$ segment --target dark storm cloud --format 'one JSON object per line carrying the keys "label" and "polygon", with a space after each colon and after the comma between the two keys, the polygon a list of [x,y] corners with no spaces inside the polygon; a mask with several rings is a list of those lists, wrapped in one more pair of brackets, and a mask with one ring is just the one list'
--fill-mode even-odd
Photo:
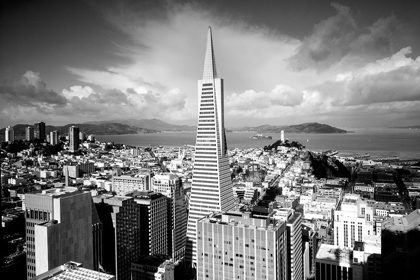
{"label": "dark storm cloud", "polygon": [[8,82],[4,80],[0,85],[0,97],[2,108],[12,105],[17,105],[27,107],[39,106],[39,104],[49,105],[64,106],[67,104],[67,99],[61,94],[47,88],[45,83],[41,79],[39,73],[28,71],[18,80]]}
{"label": "dark storm cloud", "polygon": [[305,37],[302,43],[297,49],[295,54],[287,60],[291,69],[297,71],[308,69],[313,69],[321,71],[340,61],[344,58],[362,60],[367,59],[371,61],[393,54],[394,42],[404,37],[403,25],[398,20],[395,16],[391,16],[377,20],[374,24],[366,28],[359,25],[353,16],[349,8],[336,3],[330,5],[336,9],[337,14],[315,25],[312,32],[309,36]]}

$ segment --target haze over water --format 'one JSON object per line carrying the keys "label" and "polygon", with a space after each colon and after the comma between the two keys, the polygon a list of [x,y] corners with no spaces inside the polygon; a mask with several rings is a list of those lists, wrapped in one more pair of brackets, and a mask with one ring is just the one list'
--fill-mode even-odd
{"label": "haze over water", "polygon": [[[307,149],[315,151],[337,150],[341,156],[348,156],[367,153],[374,157],[397,156],[401,159],[420,159],[420,130],[400,129],[352,129],[356,133],[340,134],[314,134],[292,133],[285,133],[285,137],[291,141],[297,141],[305,145]],[[98,135],[96,140],[118,143],[133,146],[145,146],[158,145],[176,147],[186,145],[195,145],[196,135],[196,131],[192,132],[184,132],[162,133],[127,135]],[[234,132],[232,133],[227,133],[227,143],[229,149],[240,148],[262,147],[273,143],[280,138],[280,133],[269,133],[263,134],[274,138],[270,140],[253,140],[248,137],[255,135],[255,132]]]}

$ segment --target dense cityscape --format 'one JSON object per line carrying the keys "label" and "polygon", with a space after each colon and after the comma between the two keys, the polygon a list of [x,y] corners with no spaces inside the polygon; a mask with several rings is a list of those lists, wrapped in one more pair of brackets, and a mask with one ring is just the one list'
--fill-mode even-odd
{"label": "dense cityscape", "polygon": [[355,279],[418,279],[420,258],[420,160],[400,160],[394,157],[379,158],[338,156],[336,151],[316,152],[307,150],[303,144],[288,138],[284,133],[270,145],[258,148],[242,149],[229,147],[224,126],[223,80],[217,76],[211,29],[209,26],[203,76],[199,83],[199,107],[196,146],[186,145],[177,148],[153,145],[142,147],[97,141],[94,135],[87,135],[76,126],[70,126],[68,134],[61,135],[56,131],[46,132],[46,124],[40,121],[26,128],[24,139],[15,139],[13,127],[7,126],[1,148],[2,248],[2,274],[14,279],[291,279]]}

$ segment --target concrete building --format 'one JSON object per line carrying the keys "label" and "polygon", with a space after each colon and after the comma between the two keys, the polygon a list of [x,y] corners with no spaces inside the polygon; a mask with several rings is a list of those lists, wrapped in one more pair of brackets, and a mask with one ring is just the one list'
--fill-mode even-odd
{"label": "concrete building", "polygon": [[51,269],[46,272],[39,275],[30,280],[49,280],[47,279],[56,280],[60,279],[73,280],[116,280],[115,276],[110,274],[100,272],[85,268],[83,268],[82,264],[76,262],[70,261]]}
{"label": "concrete building", "polygon": [[224,126],[224,104],[223,79],[217,77],[216,65],[213,47],[211,28],[209,27],[208,31],[206,52],[203,75],[203,79],[198,81],[198,90],[199,94],[198,103],[199,107],[198,118],[198,122],[193,170],[193,175],[189,210],[186,251],[186,260],[196,264],[196,234],[197,220],[214,211],[227,211],[234,208],[234,199],[232,193],[232,186],[227,148],[226,136]]}
{"label": "concrete building", "polygon": [[173,262],[176,262],[182,259],[185,255],[186,234],[187,226],[187,210],[185,202],[185,197],[182,186],[182,181],[177,175],[169,173],[159,175],[155,175],[152,179],[152,190],[155,192],[161,193],[167,197],[168,216],[168,253],[171,257]]}
{"label": "concrete building", "polygon": [[341,201],[334,212],[334,245],[344,248],[353,248],[355,241],[363,242],[366,235],[367,236],[374,236],[376,231],[375,226],[374,215],[375,211],[373,205],[367,200],[361,199],[359,195],[353,194],[346,194]]}
{"label": "concrete building", "polygon": [[352,249],[346,248],[341,248],[337,246],[333,245],[325,244],[321,244],[316,255],[316,267],[315,280],[330,280],[334,279],[339,280],[363,280],[363,265],[354,262],[352,257],[353,253]]}
{"label": "concrete building", "polygon": [[112,186],[114,191],[119,195],[124,195],[131,192],[138,190],[150,190],[151,180],[151,178],[150,173],[143,173],[141,174],[135,174],[127,175],[113,176],[112,179]]}
{"label": "concrete building", "polygon": [[83,132],[79,132],[79,140],[82,142],[86,140],[87,138],[86,139],[86,134]]}
{"label": "concrete building", "polygon": [[162,255],[155,255],[151,256],[143,256],[138,260],[132,263],[131,272],[131,280],[175,280],[174,271],[175,266],[172,261],[168,260],[168,256]]}
{"label": "concrete building", "polygon": [[71,126],[69,129],[69,151],[74,153],[75,152],[79,150],[79,127],[75,126]]}
{"label": "concrete building", "polygon": [[28,141],[32,141],[34,138],[34,128],[30,126],[28,126],[27,128],[26,126],[25,133],[25,139]]}
{"label": "concrete building", "polygon": [[131,263],[140,257],[140,210],[133,198],[127,197],[115,196],[107,194],[103,194],[92,198],[103,226],[103,237],[102,241],[103,255],[103,260],[101,264],[105,271],[109,272],[115,275],[117,280],[127,280],[131,279]]}
{"label": "concrete building", "polygon": [[420,249],[420,209],[417,209],[408,215],[403,217],[391,217],[382,223],[382,279],[399,279],[403,280],[414,279],[419,279]]}
{"label": "concrete building", "polygon": [[34,123],[34,138],[36,139],[45,140],[46,136],[46,126],[44,122],[38,122]]}
{"label": "concrete building", "polygon": [[157,254],[168,255],[168,240],[167,229],[168,225],[167,198],[160,193],[155,193],[151,191],[135,191],[126,195],[133,198],[140,211],[140,226],[141,230],[140,237],[141,240],[140,245],[142,255],[153,255]]}
{"label": "concrete building", "polygon": [[93,252],[92,217],[92,205],[90,193],[77,190],[77,188],[58,188],[45,190],[40,193],[30,193],[25,195],[26,223],[27,259],[27,271],[28,279],[45,272],[64,263],[72,260],[84,263],[87,268],[92,269],[94,265]]}
{"label": "concrete building", "polygon": [[13,127],[9,126],[8,125],[5,129],[5,141],[7,142],[11,142],[15,140],[14,131]]}
{"label": "concrete building", "polygon": [[57,145],[59,142],[59,134],[57,130],[53,131],[51,131],[50,134],[50,144],[53,145]]}
{"label": "concrete building", "polygon": [[286,223],[287,231],[287,251],[286,251],[288,255],[287,260],[287,271],[288,275],[287,279],[294,280],[303,280],[303,263],[302,240],[302,214],[294,211],[293,209],[287,208],[283,208],[275,211],[273,218],[278,219]]}
{"label": "concrete building", "polygon": [[285,222],[275,219],[271,216],[261,216],[248,212],[221,212],[214,213],[202,218],[197,221],[197,279],[287,279],[287,231]]}

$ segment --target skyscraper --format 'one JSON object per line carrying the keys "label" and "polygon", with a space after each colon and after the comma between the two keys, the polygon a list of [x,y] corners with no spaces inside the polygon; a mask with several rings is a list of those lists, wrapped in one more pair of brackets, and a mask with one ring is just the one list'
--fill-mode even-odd
{"label": "skyscraper", "polygon": [[70,188],[45,190],[41,193],[25,194],[26,220],[27,262],[27,271],[28,279],[45,272],[61,264],[72,260],[83,263],[86,268],[93,269],[93,255],[92,212],[92,205],[91,196],[89,192],[80,191],[76,188]]}
{"label": "skyscraper", "polygon": [[34,128],[30,126],[28,126],[27,128],[26,126],[25,133],[25,137],[27,141],[32,141],[34,138]]}
{"label": "skyscraper", "polygon": [[78,150],[79,148],[79,127],[75,126],[71,126],[69,129],[69,148],[70,152],[74,152]]}
{"label": "skyscraper", "polygon": [[168,253],[172,258],[173,262],[176,262],[182,259],[185,255],[186,230],[187,226],[187,211],[185,203],[185,197],[180,179],[177,175],[170,173],[160,175],[160,174],[155,175],[152,180],[152,190],[164,194],[167,198],[168,220]]}
{"label": "skyscraper", "polygon": [[59,134],[57,130],[53,131],[51,131],[50,134],[50,144],[53,145],[57,145],[59,141]]}
{"label": "skyscraper", "polygon": [[14,131],[13,127],[9,126],[7,126],[5,130],[5,141],[8,142],[10,141],[14,141]]}
{"label": "skyscraper", "polygon": [[226,211],[230,210],[234,207],[234,203],[232,193],[232,187],[227,150],[227,146],[224,125],[224,104],[223,79],[217,77],[215,58],[213,48],[211,28],[208,28],[207,46],[204,66],[203,79],[198,81],[198,90],[199,94],[198,101],[199,110],[198,117],[198,123],[191,195],[189,209],[186,252],[186,260],[196,263],[196,225],[197,220],[214,211]]}
{"label": "skyscraper", "polygon": [[253,212],[223,212],[211,214],[198,220],[197,225],[197,279],[274,279],[283,280],[287,279],[287,231],[285,222],[280,220],[273,219],[272,215],[265,216],[252,213]]}
{"label": "skyscraper", "polygon": [[46,134],[45,136],[46,131],[46,127],[44,122],[36,122],[38,123],[34,123],[34,138],[36,139],[45,140]]}

